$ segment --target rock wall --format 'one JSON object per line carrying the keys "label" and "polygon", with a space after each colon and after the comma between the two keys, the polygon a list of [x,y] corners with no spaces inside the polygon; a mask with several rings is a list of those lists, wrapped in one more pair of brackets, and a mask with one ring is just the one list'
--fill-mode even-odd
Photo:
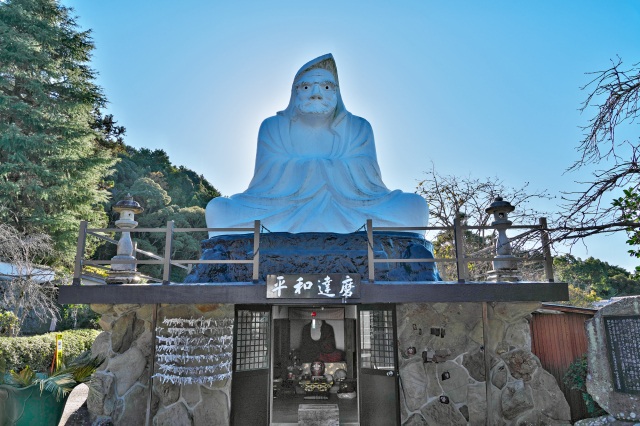
{"label": "rock wall", "polygon": [[[151,372],[153,342],[152,323],[154,305],[100,305],[92,304],[91,308],[102,315],[100,324],[104,331],[96,340],[92,348],[93,354],[105,355],[106,361],[94,375],[87,402],[94,425],[145,425],[149,391],[149,380]],[[225,379],[203,384],[179,384],[164,382],[157,377],[153,379],[152,425],[229,425],[231,379]],[[158,309],[157,324],[162,325],[164,318],[177,318],[232,319],[234,315],[234,305],[210,305],[160,305]]]}
{"label": "rock wall", "polygon": [[[431,304],[402,304],[397,306],[401,417],[403,426],[430,425],[485,425],[487,409],[491,412],[490,425],[570,425],[569,407],[554,378],[541,367],[540,362],[530,351],[531,342],[529,324],[530,313],[539,307],[538,303],[488,303],[488,340],[483,340],[482,303],[435,303]],[[92,352],[104,355],[107,360],[94,376],[88,399],[88,407],[95,424],[136,425],[145,423],[152,355],[152,325],[153,305],[91,305],[92,309],[101,314],[101,326],[105,330],[95,341]],[[163,381],[158,377],[153,378],[152,425],[229,425],[231,379],[227,378],[207,383],[180,384]],[[165,319],[190,319],[197,318],[228,321],[234,317],[234,305],[159,305],[157,323],[160,328]],[[485,350],[489,358],[489,408],[486,397]],[[160,361],[157,356],[156,374]]]}
{"label": "rock wall", "polygon": [[539,303],[488,303],[488,342],[483,341],[482,303],[436,303],[432,304],[405,304],[397,306],[400,377],[400,397],[402,426],[433,425],[485,425],[487,408],[485,362],[485,350],[489,356],[490,408],[492,415],[488,425],[570,425],[570,409],[553,376],[543,369],[538,358],[531,353],[531,341],[529,324],[530,314],[539,307]]}

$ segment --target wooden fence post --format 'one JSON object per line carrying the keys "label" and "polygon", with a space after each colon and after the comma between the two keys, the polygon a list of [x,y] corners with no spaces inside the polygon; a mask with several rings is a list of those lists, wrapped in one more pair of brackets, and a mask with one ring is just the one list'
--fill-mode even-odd
{"label": "wooden fence post", "polygon": [[456,261],[457,265],[458,283],[464,283],[468,278],[468,266],[466,260],[464,245],[464,237],[461,218],[458,212],[454,220],[454,229],[455,251]]}
{"label": "wooden fence post", "polygon": [[373,284],[375,280],[375,270],[374,265],[375,267],[373,248],[373,238],[372,219],[367,219],[366,225],[367,233],[367,242],[368,264],[368,271],[369,283]]}
{"label": "wooden fence post", "polygon": [[551,253],[550,242],[549,235],[547,229],[547,219],[544,217],[539,218],[541,240],[543,253],[544,257],[544,266],[546,278],[549,282],[554,282],[553,265],[553,259]]}
{"label": "wooden fence post", "polygon": [[76,254],[74,268],[74,274],[72,282],[73,285],[81,285],[82,267],[83,259],[85,250],[86,242],[86,235],[88,223],[87,221],[81,221],[80,223]]}
{"label": "wooden fence post", "polygon": [[171,256],[174,224],[173,220],[167,222],[165,244],[165,248],[163,268],[163,285],[167,285],[170,284],[171,262]]}
{"label": "wooden fence post", "polygon": [[254,284],[258,283],[259,277],[259,268],[260,252],[259,254],[260,246],[260,230],[261,225],[259,220],[254,220],[254,236],[253,259],[253,270],[252,279]]}

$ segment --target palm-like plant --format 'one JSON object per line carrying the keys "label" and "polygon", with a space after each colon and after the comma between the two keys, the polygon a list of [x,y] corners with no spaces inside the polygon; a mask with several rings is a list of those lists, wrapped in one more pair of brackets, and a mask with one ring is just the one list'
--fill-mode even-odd
{"label": "palm-like plant", "polygon": [[69,394],[78,383],[74,379],[72,373],[65,373],[63,374],[56,373],[44,379],[37,379],[35,383],[39,384],[41,395],[45,390],[55,395],[56,400],[59,401],[63,399],[67,394]]}
{"label": "palm-like plant", "polygon": [[27,365],[25,368],[17,373],[13,370],[10,371],[10,378],[14,384],[20,387],[25,387],[29,386],[35,382],[36,378],[36,373]]}
{"label": "palm-like plant", "polygon": [[50,392],[55,395],[57,401],[62,399],[73,390],[73,388],[79,384],[88,382],[93,373],[104,360],[102,357],[92,357],[90,351],[85,351],[65,366],[64,364],[51,375],[36,373],[28,366],[19,372],[11,370],[8,377],[10,385],[22,388],[37,384],[39,385],[41,394],[45,391]]}

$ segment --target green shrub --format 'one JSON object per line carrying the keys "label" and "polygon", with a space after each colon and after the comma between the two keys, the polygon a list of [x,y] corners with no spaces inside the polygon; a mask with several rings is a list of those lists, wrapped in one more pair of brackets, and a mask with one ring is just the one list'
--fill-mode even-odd
{"label": "green shrub", "polygon": [[15,336],[19,333],[20,329],[20,321],[18,317],[14,313],[9,311],[0,312],[0,336]]}
{"label": "green shrub", "polygon": [[[55,349],[55,335],[59,333],[48,333],[42,335],[23,337],[0,337],[0,365],[4,364],[7,371],[12,370],[19,371],[28,365],[35,371],[47,372],[51,365]],[[82,330],[72,330],[61,332],[63,344],[63,359],[71,359],[75,358],[85,351],[90,349],[93,342],[101,331],[84,329]]]}
{"label": "green shrub", "polygon": [[586,385],[586,379],[588,371],[588,363],[586,354],[584,354],[574,360],[563,377],[563,382],[572,389],[580,390],[587,409],[588,414],[592,417],[597,417],[606,414],[606,413],[593,399],[591,395],[587,392]]}

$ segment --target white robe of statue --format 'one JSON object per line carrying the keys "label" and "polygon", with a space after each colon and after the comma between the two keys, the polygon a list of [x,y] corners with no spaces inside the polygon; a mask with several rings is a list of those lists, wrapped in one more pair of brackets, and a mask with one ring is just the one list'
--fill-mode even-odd
{"label": "white robe of statue", "polygon": [[[370,124],[364,119],[353,115],[345,109],[340,94],[336,67],[332,55],[328,54],[315,59],[302,67],[295,77],[289,107],[275,116],[266,119],[260,126],[254,176],[247,190],[228,198],[220,197],[211,200],[206,209],[207,226],[212,228],[253,227],[253,220],[260,220],[265,228],[273,232],[322,232],[351,233],[361,229],[368,219],[373,219],[374,226],[427,226],[428,208],[424,199],[417,194],[405,193],[399,190],[390,191],[383,182],[377,160],[373,134]],[[227,232],[210,232],[210,236],[231,233]]]}

